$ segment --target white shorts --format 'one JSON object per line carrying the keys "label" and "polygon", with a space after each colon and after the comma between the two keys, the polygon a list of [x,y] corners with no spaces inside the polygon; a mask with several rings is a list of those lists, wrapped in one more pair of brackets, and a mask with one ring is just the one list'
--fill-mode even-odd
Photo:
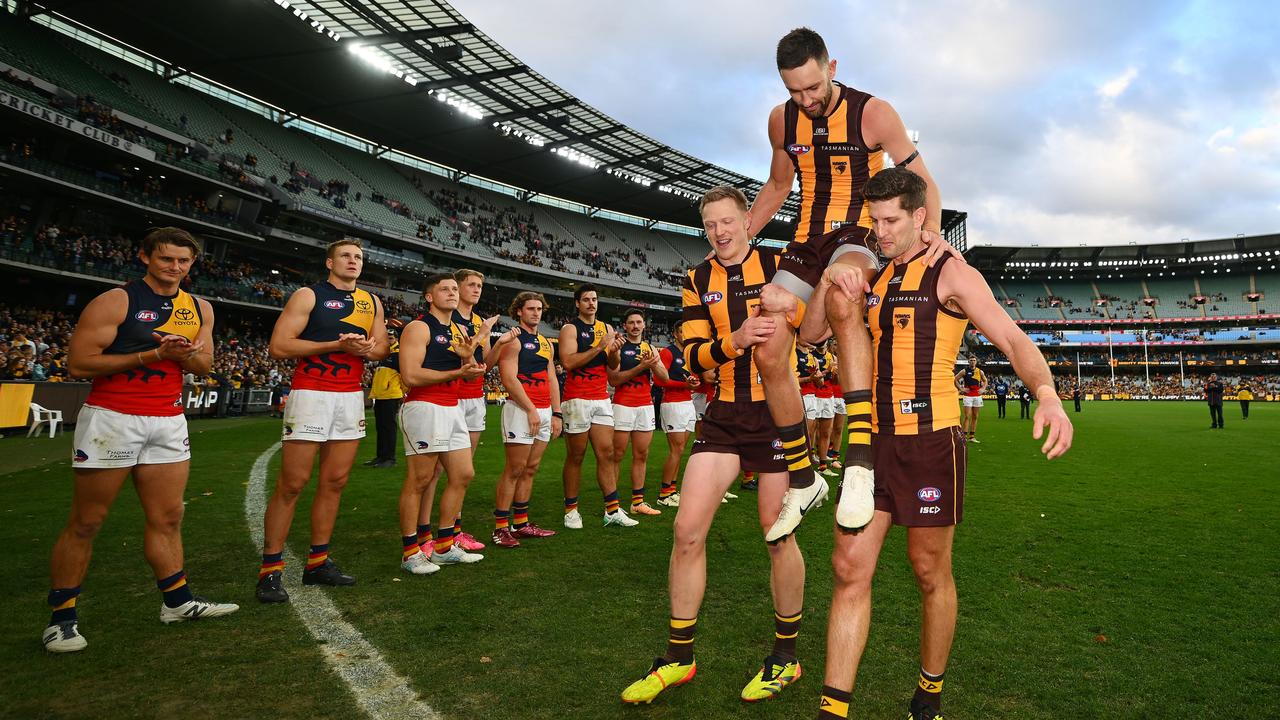
{"label": "white shorts", "polygon": [[296,389],[290,393],[284,411],[282,439],[286,441],[297,440],[315,442],[360,439],[366,435],[364,396],[362,390],[342,392]]}
{"label": "white shorts", "polygon": [[459,399],[459,407],[462,407],[467,427],[469,432],[483,432],[486,428],[486,423],[487,407],[485,399],[481,398],[465,398]]}
{"label": "white shorts", "polygon": [[418,400],[404,403],[400,410],[399,417],[406,455],[418,455],[470,449],[470,437],[462,405],[446,406]]}
{"label": "white shorts", "polygon": [[138,465],[165,464],[190,460],[189,441],[186,418],[181,414],[173,416],[148,416],[127,414],[85,404],[77,416],[74,434],[73,468],[123,468]]}
{"label": "white shorts", "polygon": [[817,419],[832,419],[834,415],[833,398],[817,397]]}
{"label": "white shorts", "polygon": [[696,421],[701,421],[705,415],[708,403],[708,395],[703,393],[692,393],[692,401],[696,416]]}
{"label": "white shorts", "polygon": [[501,419],[504,444],[514,444],[531,445],[536,441],[546,443],[550,442],[552,425],[552,411],[550,407],[538,409],[540,425],[536,436],[530,434],[527,412],[513,402],[508,402],[503,406]]}
{"label": "white shorts", "polygon": [[595,400],[581,399],[573,399],[562,402],[562,408],[564,419],[564,434],[577,434],[588,431],[592,424],[598,424],[610,427],[614,426],[613,409],[612,402],[608,399]]}
{"label": "white shorts", "polygon": [[655,428],[655,419],[654,408],[652,404],[636,407],[614,404],[613,409],[614,420],[613,422],[615,431],[630,432],[652,432]]}
{"label": "white shorts", "polygon": [[979,408],[983,407],[983,398],[980,396],[975,397],[969,396],[962,396],[963,407],[970,408]]}
{"label": "white shorts", "polygon": [[820,415],[819,408],[819,400],[815,394],[802,394],[804,414],[806,420],[814,420],[818,419]]}
{"label": "white shorts", "polygon": [[692,401],[684,401],[682,402],[664,403],[660,404],[660,416],[662,428],[667,433],[694,432],[698,416]]}
{"label": "white shorts", "polygon": [[833,416],[833,418],[835,414],[846,415],[846,406],[843,397],[836,396],[830,399]]}

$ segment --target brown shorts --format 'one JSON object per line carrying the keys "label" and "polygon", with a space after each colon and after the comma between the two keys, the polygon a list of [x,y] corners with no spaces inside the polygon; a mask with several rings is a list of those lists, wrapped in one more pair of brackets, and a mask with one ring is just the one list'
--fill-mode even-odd
{"label": "brown shorts", "polygon": [[875,509],[891,513],[894,524],[912,527],[948,526],[958,524],[962,520],[967,453],[965,440],[958,426],[918,435],[897,435],[875,434],[872,439],[872,451],[875,477],[874,490]]}
{"label": "brown shorts", "polygon": [[873,233],[870,229],[854,224],[850,224],[823,235],[812,237],[805,241],[792,241],[783,253],[773,282],[783,287],[807,303],[821,279],[823,272],[834,260],[847,253],[857,252],[866,254],[875,267],[879,267],[878,252]]}
{"label": "brown shorts", "polygon": [[709,403],[703,419],[700,434],[693,443],[692,454],[708,452],[733,454],[739,456],[742,470],[766,473],[785,472],[787,468],[783,453],[781,440],[764,401],[746,402],[724,402],[716,400]]}

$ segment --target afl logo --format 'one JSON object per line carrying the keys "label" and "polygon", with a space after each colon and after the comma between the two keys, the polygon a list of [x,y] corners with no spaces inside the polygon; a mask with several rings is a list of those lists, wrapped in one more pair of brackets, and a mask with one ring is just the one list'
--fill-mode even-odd
{"label": "afl logo", "polygon": [[449,344],[449,338],[444,335],[438,335],[434,338],[437,343],[442,344]]}
{"label": "afl logo", "polygon": [[942,495],[941,491],[935,487],[926,487],[921,489],[917,493],[918,499],[923,502],[937,502],[941,499]]}
{"label": "afl logo", "polygon": [[867,297],[866,302],[868,307],[875,307],[880,303],[880,299],[878,295],[872,294]]}
{"label": "afl logo", "polygon": [[787,146],[787,153],[798,156],[810,152],[811,148],[810,146],[798,144],[792,144]]}
{"label": "afl logo", "polygon": [[324,303],[325,308],[336,310],[345,308],[344,302],[337,300],[329,300]]}
{"label": "afl logo", "polygon": [[155,322],[158,318],[158,313],[151,310],[142,310],[136,313],[135,317],[138,321],[145,322]]}
{"label": "afl logo", "polygon": [[778,450],[783,449],[783,442],[779,439],[775,439],[772,443],[773,449]]}
{"label": "afl logo", "polygon": [[539,346],[535,343],[531,342],[526,342],[523,347],[528,350],[537,350]]}
{"label": "afl logo", "polygon": [[704,294],[702,298],[703,303],[708,305],[720,302],[723,298],[722,292],[714,291]]}

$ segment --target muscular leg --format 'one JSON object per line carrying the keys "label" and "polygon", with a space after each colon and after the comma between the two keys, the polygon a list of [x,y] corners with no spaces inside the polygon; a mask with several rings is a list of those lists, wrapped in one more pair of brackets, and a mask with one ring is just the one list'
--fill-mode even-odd
{"label": "muscular leg", "polygon": [[614,460],[613,441],[613,427],[593,423],[590,427],[588,433],[597,464],[597,481],[603,494],[607,495],[617,491],[618,467]]}
{"label": "muscular leg", "polygon": [[834,588],[827,633],[827,662],[824,678],[824,685],[846,692],[851,692],[854,686],[857,670],[866,645],[870,623],[872,581],[883,542],[891,526],[890,513],[877,510],[871,523],[858,534],[835,531],[835,548],[832,556]]}
{"label": "muscular leg", "polygon": [[666,435],[669,451],[662,468],[662,487],[671,487],[675,485],[676,479],[687,442],[688,433],[667,432]]}
{"label": "muscular leg", "polygon": [[320,443],[297,440],[283,442],[281,468],[275,489],[264,513],[264,555],[282,552],[294,515],[299,495],[310,479],[315,458],[321,447]]}
{"label": "muscular leg", "polygon": [[340,440],[323,443],[320,449],[320,466],[318,486],[311,513],[311,545],[327,545],[330,541],[340,505],[341,494],[348,480],[350,471],[359,446],[359,440]]}
{"label": "muscular leg", "polygon": [[[770,585],[774,608],[777,614],[786,617],[797,615],[803,612],[805,575],[805,563],[794,534],[775,544],[766,544],[771,564]],[[788,484],[786,473],[761,473],[759,477],[758,508],[758,517],[763,533],[767,531],[777,519]]]}
{"label": "muscular leg", "polygon": [[815,448],[815,452],[821,463],[825,463],[827,458],[827,453],[831,445],[832,418],[824,418],[816,421],[815,435],[816,437]]}
{"label": "muscular leg", "polygon": [[526,466],[531,455],[533,445],[511,444],[505,444],[506,461],[498,482],[495,494],[495,509],[500,510],[510,511],[515,497],[518,493],[518,487],[524,478]]}
{"label": "muscular leg", "polygon": [[[626,450],[630,444],[632,433],[631,431],[619,431],[615,429],[612,434],[612,456],[613,462],[619,476],[621,475],[621,467],[626,454]],[[633,455],[632,462],[633,473],[634,475],[635,459]]]}
{"label": "muscular leg", "polygon": [[133,468],[105,468],[101,469],[78,469],[74,471],[74,484],[72,504],[66,525],[56,541],[51,555],[50,568],[51,588],[73,588],[81,585],[86,574],[92,551],[92,544],[120,490]]}
{"label": "muscular leg", "polygon": [[[849,442],[845,452],[844,463],[847,470],[851,465],[871,468],[870,443],[870,394],[872,382],[872,340],[865,324],[865,296],[858,293],[852,301],[840,289],[829,289],[825,298],[825,311],[836,341],[839,361],[837,370],[845,397],[842,401],[846,403],[846,426],[849,436]],[[858,253],[848,253],[836,261],[862,267],[865,274],[871,272],[870,262]],[[855,407],[855,403],[864,403],[861,413]]]}
{"label": "muscular leg", "polygon": [[440,522],[439,529],[452,528],[454,519],[460,513],[467,488],[474,477],[474,470],[471,457],[471,451],[467,449],[440,453],[440,460],[447,476],[447,484],[440,497],[439,518]]}
{"label": "muscular leg", "polygon": [[[589,432],[578,433],[565,435],[566,449],[566,458],[564,463],[562,475],[565,498],[578,498],[580,490],[581,471],[588,441],[590,436]],[[595,425],[590,428],[594,430]]]}
{"label": "muscular leg", "polygon": [[432,483],[439,465],[437,453],[421,455],[408,455],[406,475],[399,499],[399,523],[402,536],[416,535],[423,494]]}
{"label": "muscular leg", "polygon": [[760,310],[762,315],[775,318],[778,322],[774,333],[765,342],[755,346],[752,356],[760,373],[771,418],[781,434],[789,466],[791,487],[809,487],[815,480],[808,458],[809,452],[808,444],[801,436],[798,447],[791,447],[788,429],[805,423],[803,402],[791,360],[795,337],[791,323],[801,310],[796,295],[771,282],[762,289]]}
{"label": "muscular leg", "polygon": [[955,526],[908,528],[908,554],[922,598],[922,623],[920,643],[922,669],[933,675],[941,675],[945,670],[954,635],[957,612],[957,596],[952,570],[952,546]]}
{"label": "muscular leg", "polygon": [[632,433],[633,444],[632,451],[632,460],[630,471],[631,487],[633,491],[643,490],[646,484],[647,474],[647,463],[653,435],[653,431],[637,431]]}
{"label": "muscular leg", "polygon": [[669,567],[669,585],[672,618],[696,618],[705,592],[706,580],[705,543],[712,521],[725,493],[738,474],[740,465],[737,455],[717,453],[700,453],[691,457],[687,465],[680,506],[675,519],[673,547]]}
{"label": "muscular leg", "polygon": [[184,514],[183,496],[187,482],[189,470],[189,461],[150,465],[139,465],[134,468],[134,485],[145,515],[143,551],[147,561],[151,566],[157,579],[169,577],[183,569],[183,549],[181,533],[181,525]]}
{"label": "muscular leg", "polygon": [[531,497],[533,484],[548,443],[539,441],[535,441],[529,448],[529,453],[521,476],[515,490],[514,500],[520,502],[527,503]]}

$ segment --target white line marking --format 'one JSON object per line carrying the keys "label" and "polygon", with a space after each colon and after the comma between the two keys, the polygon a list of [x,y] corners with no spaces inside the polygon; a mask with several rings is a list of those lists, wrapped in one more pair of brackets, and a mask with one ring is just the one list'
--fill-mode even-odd
{"label": "white line marking", "polygon": [[[301,586],[301,568],[305,565],[286,545],[283,554],[286,565],[292,607],[316,641],[326,661],[348,686],[361,709],[373,720],[441,720],[442,716],[422,701],[412,689],[408,679],[394,671],[374,646],[365,639],[357,629],[343,619],[340,611],[322,589]],[[263,540],[263,521],[266,505],[265,491],[268,462],[281,446],[278,441],[258,457],[251,470],[245,500],[245,517],[255,546],[261,548]]]}

